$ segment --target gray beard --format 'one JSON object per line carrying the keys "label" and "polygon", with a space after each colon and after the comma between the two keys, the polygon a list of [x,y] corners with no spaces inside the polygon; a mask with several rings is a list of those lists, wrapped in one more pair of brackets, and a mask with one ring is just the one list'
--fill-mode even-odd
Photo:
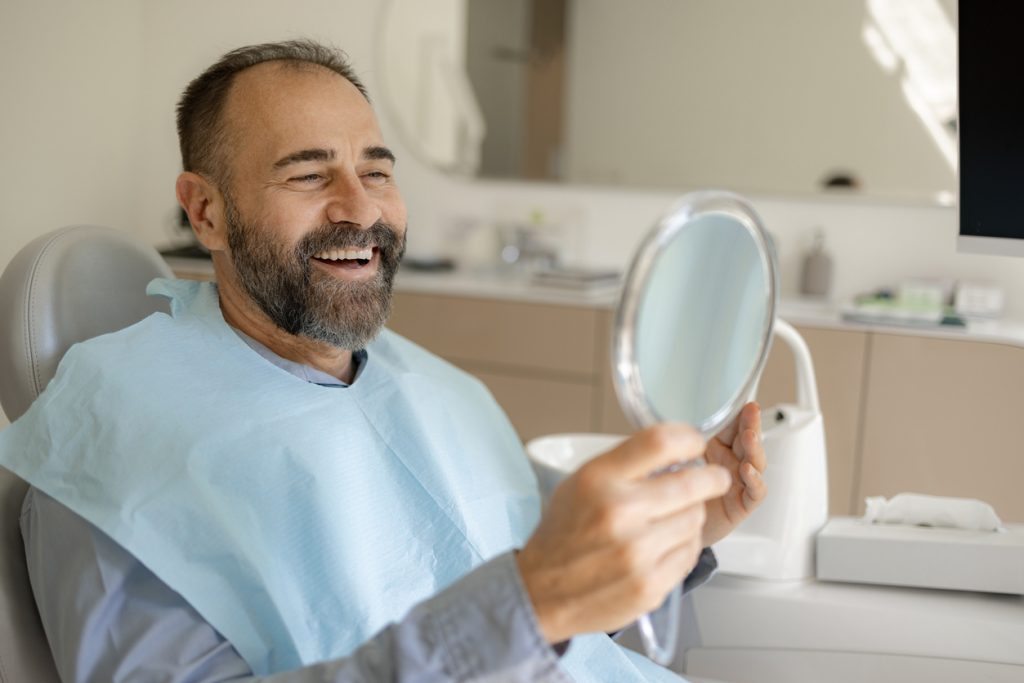
{"label": "gray beard", "polygon": [[[226,211],[228,241],[235,270],[241,287],[273,323],[288,333],[352,351],[365,348],[379,333],[390,313],[394,276],[405,250],[405,236],[399,237],[393,227],[379,221],[368,229],[360,229],[345,225],[323,225],[307,235],[291,249],[275,241],[271,231],[262,226],[243,221],[229,200]],[[314,267],[310,260],[312,255],[331,248],[360,248],[371,244],[378,246],[379,266],[373,278],[364,282],[340,281]]]}

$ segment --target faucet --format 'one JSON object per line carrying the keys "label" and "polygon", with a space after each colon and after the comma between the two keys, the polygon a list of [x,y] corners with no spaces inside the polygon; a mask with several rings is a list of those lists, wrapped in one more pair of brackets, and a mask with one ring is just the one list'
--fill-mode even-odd
{"label": "faucet", "polygon": [[549,270],[557,268],[559,264],[559,256],[557,248],[551,244],[538,234],[537,229],[531,226],[515,225],[502,229],[503,243],[500,255],[503,263],[529,270]]}

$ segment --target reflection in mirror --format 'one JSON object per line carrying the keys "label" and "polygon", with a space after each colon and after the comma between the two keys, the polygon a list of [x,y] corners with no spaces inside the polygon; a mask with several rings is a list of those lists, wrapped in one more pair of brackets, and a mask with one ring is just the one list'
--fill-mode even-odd
{"label": "reflection in mirror", "polygon": [[662,419],[685,422],[699,426],[711,423],[747,397],[740,395],[756,371],[766,340],[771,304],[768,267],[753,236],[746,227],[728,214],[707,214],[696,217],[662,249],[645,288],[637,320],[637,367],[649,401]]}
{"label": "reflection in mirror", "polygon": [[769,351],[777,298],[777,273],[764,228],[747,201],[726,192],[699,192],[685,196],[656,225],[641,244],[627,274],[616,316],[613,365],[616,389],[624,411],[637,428],[668,420],[691,423],[708,438],[718,432],[750,397]]}
{"label": "reflection in mirror", "polygon": [[746,192],[801,195],[836,191],[882,198],[951,201],[955,183],[955,0],[865,0],[826,4],[815,0],[635,0],[391,0],[384,14],[380,56],[384,101],[410,146],[438,169],[466,175],[636,187],[727,187]]}

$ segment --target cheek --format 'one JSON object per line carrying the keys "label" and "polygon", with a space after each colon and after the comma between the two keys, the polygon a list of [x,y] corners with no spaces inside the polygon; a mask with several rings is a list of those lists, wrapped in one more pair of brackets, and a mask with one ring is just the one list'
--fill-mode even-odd
{"label": "cheek", "polygon": [[260,223],[279,241],[289,245],[293,245],[309,232],[325,223],[324,207],[313,206],[311,202],[279,201],[266,204],[260,214]]}
{"label": "cheek", "polygon": [[405,235],[407,231],[407,221],[405,213],[403,211],[400,216],[396,216],[389,220],[389,224],[394,228],[396,232],[400,237]]}
{"label": "cheek", "polygon": [[399,199],[385,203],[382,209],[382,219],[394,228],[401,234],[405,233],[407,225],[407,211],[404,203]]}

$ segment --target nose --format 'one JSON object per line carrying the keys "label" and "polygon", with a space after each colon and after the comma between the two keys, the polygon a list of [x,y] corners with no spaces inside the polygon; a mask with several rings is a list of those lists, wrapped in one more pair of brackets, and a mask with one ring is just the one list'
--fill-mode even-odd
{"label": "nose", "polygon": [[328,221],[333,224],[340,223],[348,223],[364,229],[373,225],[382,215],[381,208],[366,191],[365,187],[357,176],[353,175],[335,179],[335,183],[326,208],[326,216]]}

